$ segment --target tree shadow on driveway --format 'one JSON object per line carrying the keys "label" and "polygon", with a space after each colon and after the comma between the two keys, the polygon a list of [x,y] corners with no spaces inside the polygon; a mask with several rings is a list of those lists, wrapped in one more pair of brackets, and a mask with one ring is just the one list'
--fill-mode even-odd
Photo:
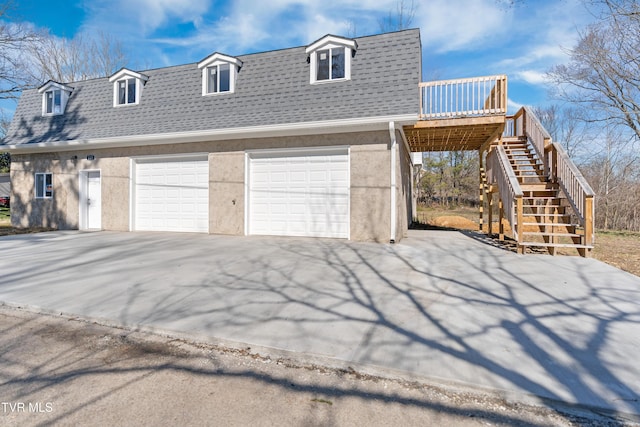
{"label": "tree shadow on driveway", "polygon": [[[544,399],[623,413],[640,414],[638,390],[640,369],[635,362],[640,343],[640,279],[597,261],[575,257],[521,256],[482,244],[454,231],[414,231],[409,238],[396,245],[357,243],[337,240],[282,238],[247,238],[212,236],[175,236],[163,234],[96,234],[94,239],[79,239],[50,278],[40,267],[14,268],[0,283],[0,298],[33,298],[19,302],[86,316],[112,319],[121,324],[159,328],[338,359],[358,364],[403,371],[417,376],[464,383],[538,396]],[[78,268],[93,272],[89,281],[77,281]],[[54,256],[56,244],[40,248],[48,256]]]}

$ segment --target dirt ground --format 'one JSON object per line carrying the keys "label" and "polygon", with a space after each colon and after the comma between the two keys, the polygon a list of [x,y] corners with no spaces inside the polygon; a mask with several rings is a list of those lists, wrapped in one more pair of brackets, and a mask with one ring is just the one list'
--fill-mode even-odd
{"label": "dirt ground", "polygon": [[299,425],[364,426],[413,425],[480,426],[484,425],[565,426],[589,425],[620,426],[627,421],[584,412],[569,414],[565,411],[512,402],[492,393],[394,378],[365,375],[353,369],[333,369],[305,362],[304,357],[270,357],[253,353],[250,348],[236,349],[175,337],[111,327],[74,318],[42,314],[0,305],[0,425],[12,426],[47,425],[182,425]]}
{"label": "dirt ground", "polygon": [[[640,233],[607,231],[596,231],[595,246],[592,254],[594,258],[640,277]],[[439,208],[423,208],[418,211],[418,220],[423,224],[433,227],[478,231],[479,226],[477,209],[463,208],[452,210]],[[558,255],[577,256],[577,251],[565,248],[559,248]],[[510,228],[506,220],[503,221],[506,236],[510,234]],[[515,251],[515,245],[507,242],[505,248]],[[546,253],[544,249],[535,248],[529,252]],[[494,220],[493,232],[497,234],[498,224]],[[485,224],[483,231],[487,231],[489,227]]]}

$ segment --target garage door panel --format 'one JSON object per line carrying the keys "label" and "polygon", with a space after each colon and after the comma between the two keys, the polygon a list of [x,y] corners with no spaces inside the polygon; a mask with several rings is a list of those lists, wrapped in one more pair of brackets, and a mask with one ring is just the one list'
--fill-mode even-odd
{"label": "garage door panel", "polygon": [[273,154],[267,153],[259,153],[249,159],[249,234],[332,237],[349,238],[349,172],[348,153],[346,149],[339,149],[324,154],[318,153]]}
{"label": "garage door panel", "polygon": [[135,230],[164,231],[208,232],[208,161],[204,159],[197,160],[173,159],[142,161],[135,164]]}

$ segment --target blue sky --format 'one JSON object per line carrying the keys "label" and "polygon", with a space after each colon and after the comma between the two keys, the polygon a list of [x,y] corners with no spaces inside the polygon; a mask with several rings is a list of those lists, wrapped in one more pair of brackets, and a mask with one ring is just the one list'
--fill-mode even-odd
{"label": "blue sky", "polygon": [[[100,30],[121,40],[131,60],[129,67],[137,70],[195,62],[216,51],[234,55],[305,45],[328,33],[349,36],[364,36],[380,32],[380,20],[398,5],[396,0],[126,0],[16,0],[12,17],[40,28],[48,28],[54,36],[71,38],[79,33],[90,35]],[[578,32],[594,18],[578,0],[416,0],[416,11],[411,27],[420,27],[423,47],[423,80],[444,79],[495,74],[507,74],[509,78],[509,97],[512,110],[521,104],[542,105],[550,102],[543,74],[553,65],[567,61],[566,50],[574,45]]]}

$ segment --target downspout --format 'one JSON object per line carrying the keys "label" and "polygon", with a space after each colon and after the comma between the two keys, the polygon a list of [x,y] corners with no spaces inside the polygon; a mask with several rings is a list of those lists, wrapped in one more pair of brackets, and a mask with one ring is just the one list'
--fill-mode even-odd
{"label": "downspout", "polygon": [[390,243],[395,243],[396,239],[397,218],[396,193],[396,182],[397,184],[396,174],[397,140],[395,122],[391,121],[389,123],[390,143],[391,156],[390,154],[391,163],[390,168],[391,172],[390,189],[390,204],[391,202],[390,211]]}

